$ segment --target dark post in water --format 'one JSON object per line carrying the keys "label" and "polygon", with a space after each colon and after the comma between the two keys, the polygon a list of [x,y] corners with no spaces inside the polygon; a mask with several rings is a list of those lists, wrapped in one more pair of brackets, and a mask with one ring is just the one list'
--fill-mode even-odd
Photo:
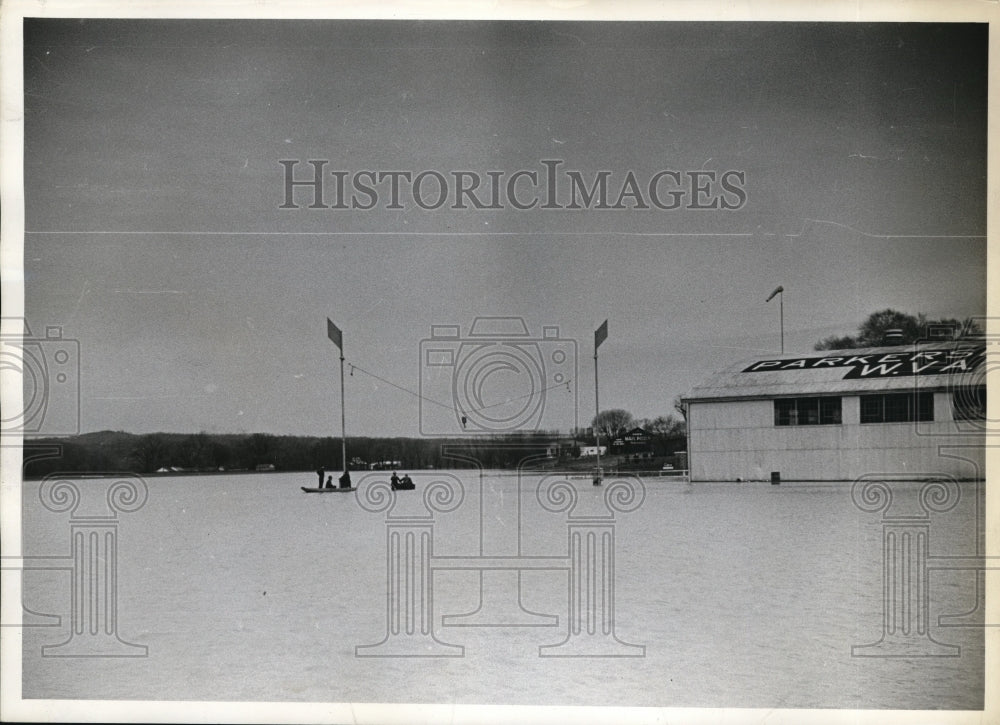
{"label": "dark post in water", "polygon": [[597,460],[597,470],[593,482],[594,486],[601,485],[603,478],[600,460],[600,444],[599,421],[600,410],[599,401],[598,370],[598,349],[601,343],[607,338],[608,330],[608,323],[606,319],[595,332],[594,360],[595,368],[595,437]]}
{"label": "dark post in water", "polygon": [[343,352],[343,337],[342,332],[328,317],[328,336],[332,342],[337,345],[340,353],[340,379],[341,401],[342,445],[342,471],[347,472],[346,455],[346,450],[345,395],[344,368],[345,358]]}

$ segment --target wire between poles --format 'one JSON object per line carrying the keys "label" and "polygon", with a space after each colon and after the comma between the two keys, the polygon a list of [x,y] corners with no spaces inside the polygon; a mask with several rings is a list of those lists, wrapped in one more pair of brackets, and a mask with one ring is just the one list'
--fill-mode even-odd
{"label": "wire between poles", "polygon": [[[448,410],[455,410],[455,406],[446,404],[422,395],[418,392],[395,383],[369,371],[354,363],[348,363],[351,369],[351,375],[356,370],[399,390],[419,399],[438,406]],[[573,380],[569,379],[541,389],[535,393],[531,393],[479,408],[471,408],[469,412],[478,412],[505,405],[527,398],[542,394],[550,390],[564,386],[568,386]]]}

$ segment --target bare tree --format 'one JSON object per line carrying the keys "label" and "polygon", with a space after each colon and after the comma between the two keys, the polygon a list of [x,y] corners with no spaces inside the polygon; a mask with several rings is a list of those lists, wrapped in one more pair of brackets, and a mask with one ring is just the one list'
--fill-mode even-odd
{"label": "bare tree", "polygon": [[621,436],[635,425],[635,420],[629,412],[622,409],[610,409],[602,411],[593,419],[592,424],[595,430],[603,437],[609,441]]}

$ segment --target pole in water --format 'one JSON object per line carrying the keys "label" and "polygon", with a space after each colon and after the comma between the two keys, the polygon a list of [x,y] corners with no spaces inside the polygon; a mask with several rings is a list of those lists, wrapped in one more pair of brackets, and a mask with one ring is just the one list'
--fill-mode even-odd
{"label": "pole in water", "polygon": [[599,398],[598,369],[598,349],[601,343],[607,338],[608,330],[608,323],[606,319],[595,332],[594,358],[595,376],[595,435],[597,462],[597,466],[592,485],[601,486],[603,475],[600,459],[600,441],[599,418],[600,413]]}
{"label": "pole in water", "polygon": [[344,369],[345,359],[343,351],[343,335],[341,330],[327,317],[328,336],[330,340],[336,344],[340,352],[340,386],[341,392],[342,454],[342,471],[347,472],[346,455],[346,426],[345,399],[344,392],[345,388],[344,375]]}
{"label": "pole in water", "polygon": [[600,486],[602,483],[602,473],[600,457],[600,432],[599,428],[600,424],[599,415],[600,415],[598,385],[598,359],[597,350],[595,346],[594,362],[595,370],[595,410],[597,411],[595,419],[595,434],[597,465],[593,481],[593,486]]}
{"label": "pole in water", "polygon": [[342,471],[347,472],[346,453],[346,425],[345,402],[344,365],[345,359],[341,350],[340,361],[341,404],[342,442]]}

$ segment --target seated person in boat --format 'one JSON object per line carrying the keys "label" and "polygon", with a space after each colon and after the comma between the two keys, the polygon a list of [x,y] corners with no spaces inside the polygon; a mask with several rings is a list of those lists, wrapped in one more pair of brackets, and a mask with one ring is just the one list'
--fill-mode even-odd
{"label": "seated person in boat", "polygon": [[350,488],[352,484],[351,479],[349,472],[345,470],[342,476],[338,480],[341,488]]}

